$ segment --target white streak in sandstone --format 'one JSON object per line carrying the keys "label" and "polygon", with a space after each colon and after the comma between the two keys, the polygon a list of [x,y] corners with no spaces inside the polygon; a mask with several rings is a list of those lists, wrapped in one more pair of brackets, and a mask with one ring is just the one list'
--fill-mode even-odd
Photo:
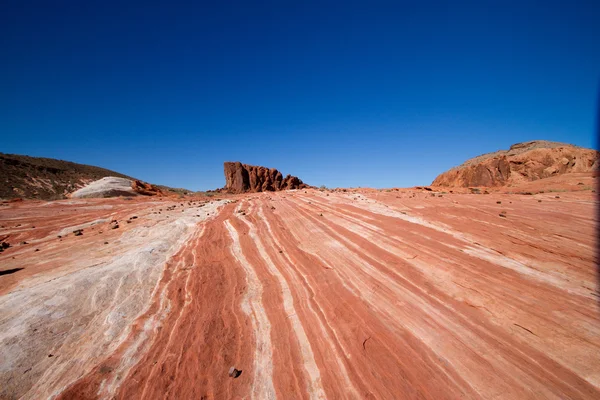
{"label": "white streak in sandstone", "polygon": [[240,243],[238,233],[229,221],[224,221],[225,225],[233,241],[230,249],[233,255],[238,261],[245,271],[248,285],[241,304],[243,312],[250,317],[254,333],[255,341],[254,368],[254,376],[252,384],[252,398],[260,400],[265,399],[275,399],[276,397],[273,382],[273,366],[271,338],[270,339],[271,329],[270,323],[262,304],[262,285],[256,273],[243,254]]}
{"label": "white streak in sandstone", "polygon": [[[283,301],[284,309],[290,320],[295,334],[300,346],[303,363],[309,382],[308,393],[312,399],[322,399],[326,397],[321,383],[320,372],[315,362],[313,352],[304,329],[298,317],[289,285],[266,251],[261,238],[257,235],[257,231],[255,226],[241,219],[250,229],[250,236],[254,241],[261,256],[265,262],[270,273],[276,277],[282,289]],[[258,217],[262,220],[266,220],[261,206],[258,210]],[[288,264],[286,259],[285,267],[290,269],[293,267]]]}

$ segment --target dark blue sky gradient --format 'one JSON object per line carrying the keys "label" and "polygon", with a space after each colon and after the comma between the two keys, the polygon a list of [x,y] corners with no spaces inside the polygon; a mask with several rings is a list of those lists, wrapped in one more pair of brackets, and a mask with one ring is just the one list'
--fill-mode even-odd
{"label": "dark blue sky gradient", "polygon": [[234,160],[277,168],[315,185],[388,187],[427,184],[439,173],[469,158],[527,140],[548,139],[594,148],[600,62],[600,2],[475,1],[471,2],[251,2],[146,2],[124,6],[119,2],[5,1],[0,4],[0,152],[52,157],[105,167],[155,183],[200,190],[223,186],[222,161]]}

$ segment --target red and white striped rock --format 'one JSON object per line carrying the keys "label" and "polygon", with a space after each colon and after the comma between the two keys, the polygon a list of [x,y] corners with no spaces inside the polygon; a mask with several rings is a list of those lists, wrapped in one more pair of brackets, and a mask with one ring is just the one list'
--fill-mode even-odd
{"label": "red and white striped rock", "polygon": [[[432,193],[418,190],[333,192],[310,190],[245,195],[204,205],[150,198],[122,199],[95,199],[8,204],[0,209],[0,232],[13,245],[0,255],[1,270],[23,269],[0,277],[0,397],[13,398],[233,398],[429,398],[591,399],[600,398],[600,319],[595,226],[598,198],[590,191],[524,195],[493,193],[488,195]],[[68,234],[59,239],[58,232],[83,227],[83,236]],[[242,372],[235,380],[229,377],[232,365]],[[121,228],[108,228],[116,218]]]}

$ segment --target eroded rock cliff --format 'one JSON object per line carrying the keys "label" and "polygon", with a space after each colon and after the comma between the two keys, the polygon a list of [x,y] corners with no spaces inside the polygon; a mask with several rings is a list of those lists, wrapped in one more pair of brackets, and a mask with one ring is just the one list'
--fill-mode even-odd
{"label": "eroded rock cliff", "polygon": [[224,162],[224,171],[226,182],[225,191],[232,193],[274,191],[294,189],[301,189],[307,187],[300,179],[294,176],[288,175],[284,177],[281,172],[274,168],[268,168],[260,166],[255,166],[239,163],[241,162]]}
{"label": "eroded rock cliff", "polygon": [[557,142],[539,141],[532,141],[513,145],[510,149],[487,154],[470,159],[460,166],[443,173],[434,180],[432,185],[441,186],[467,187],[472,186],[485,186],[489,187],[500,186],[546,178],[572,172],[586,172],[598,169],[598,161],[600,155],[598,151]]}

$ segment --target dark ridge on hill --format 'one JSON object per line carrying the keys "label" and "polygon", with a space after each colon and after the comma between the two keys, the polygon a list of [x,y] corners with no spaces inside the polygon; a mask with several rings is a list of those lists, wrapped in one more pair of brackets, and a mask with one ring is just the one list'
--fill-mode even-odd
{"label": "dark ridge on hill", "polygon": [[113,171],[104,168],[55,159],[0,153],[0,198],[8,199],[15,198],[28,198],[48,200],[63,199],[68,194],[93,181],[109,176],[120,177],[135,180],[135,178]]}
{"label": "dark ridge on hill", "polygon": [[[57,159],[0,153],[0,199],[8,199],[17,198],[51,200],[64,199],[69,194],[93,181],[106,177],[119,177],[136,181],[137,179],[114,171],[99,167],[76,163]],[[191,192],[184,189],[175,189],[160,185],[161,190],[178,193]]]}

